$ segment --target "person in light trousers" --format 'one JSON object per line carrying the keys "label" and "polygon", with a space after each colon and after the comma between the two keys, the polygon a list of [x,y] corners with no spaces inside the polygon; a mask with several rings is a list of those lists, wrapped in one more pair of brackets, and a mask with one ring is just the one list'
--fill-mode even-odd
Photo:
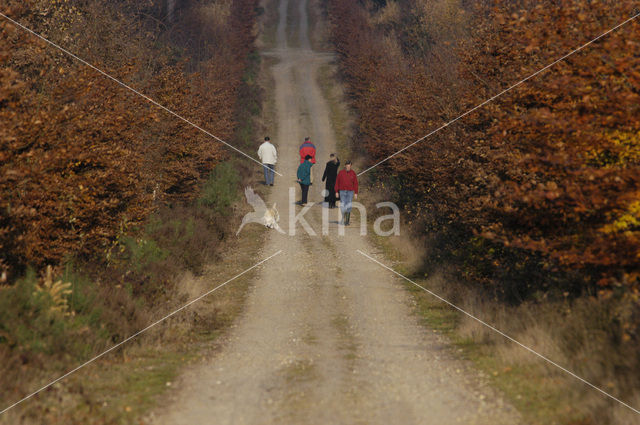
{"label": "person in light trousers", "polygon": [[342,214],[342,218],[341,223],[344,225],[350,225],[350,215],[353,199],[357,199],[358,193],[358,181],[356,173],[351,168],[352,163],[348,159],[345,164],[345,169],[341,170],[338,174],[335,185],[335,189],[336,197],[340,199],[340,207]]}
{"label": "person in light trousers", "polygon": [[275,147],[270,141],[270,137],[265,137],[263,142],[260,146],[258,150],[258,155],[262,163],[264,172],[265,185],[273,186],[274,182],[275,171],[275,165],[277,161],[277,152]]}

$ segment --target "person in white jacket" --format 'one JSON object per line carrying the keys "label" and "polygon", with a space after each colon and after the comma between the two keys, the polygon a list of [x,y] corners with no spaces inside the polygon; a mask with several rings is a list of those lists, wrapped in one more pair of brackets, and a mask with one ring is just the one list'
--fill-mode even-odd
{"label": "person in white jacket", "polygon": [[275,173],[274,171],[277,160],[277,152],[275,147],[270,141],[270,137],[265,137],[263,142],[260,146],[258,150],[258,155],[263,165],[264,174],[265,180],[265,184],[268,185],[273,186]]}

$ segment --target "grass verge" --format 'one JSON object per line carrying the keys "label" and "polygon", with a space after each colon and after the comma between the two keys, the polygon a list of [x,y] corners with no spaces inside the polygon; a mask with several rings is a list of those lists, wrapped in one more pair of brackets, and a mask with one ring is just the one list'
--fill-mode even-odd
{"label": "grass verge", "polygon": [[[404,286],[415,301],[415,313],[422,325],[446,336],[457,349],[457,355],[473,363],[522,415],[526,424],[587,425],[605,423],[633,423],[636,414],[561,370],[437,299],[430,294],[405,280]],[[407,259],[407,240],[372,236],[373,242],[385,255],[395,270],[505,333],[513,338],[633,406],[638,397],[632,393],[624,394],[621,389],[630,384],[623,379],[616,381],[614,377],[616,364],[626,364],[621,356],[632,356],[607,347],[609,343],[604,335],[606,312],[595,309],[595,304],[585,299],[571,303],[549,302],[542,304],[529,303],[511,307],[489,299],[465,286],[441,275],[426,276],[412,261]]]}
{"label": "grass verge", "polygon": [[[266,230],[249,225],[237,238],[232,234],[245,208],[241,188],[261,180],[261,169],[238,159],[217,164],[195,201],[163,206],[140,228],[130,228],[123,222],[120,234],[104,252],[105,259],[79,263],[69,262],[64,272],[42,281],[31,271],[14,285],[0,288],[0,357],[7,360],[0,368],[5,384],[2,390],[3,409],[130,336],[259,261]],[[53,385],[0,416],[0,423],[121,424],[138,422],[147,411],[157,405],[160,395],[165,392],[185,365],[197,361],[216,346],[218,339],[242,310],[246,293],[254,274],[248,273],[205,298]],[[256,78],[260,65],[260,57],[252,53],[239,94],[235,146],[251,147],[255,139],[261,111],[261,93]]]}
{"label": "grass verge", "polygon": [[338,77],[335,64],[323,64],[318,69],[317,79],[323,94],[329,106],[330,119],[336,139],[336,143],[337,153],[339,158],[349,158],[353,152],[350,141],[353,134],[353,119],[350,115],[344,99],[344,93],[341,85],[336,83]]}
{"label": "grass verge", "polygon": [[[631,405],[640,407],[640,396],[633,376],[625,376],[619,370],[632,370],[637,354],[632,347],[617,347],[610,334],[612,314],[606,310],[617,309],[615,302],[604,308],[586,297],[575,301],[542,299],[515,306],[510,306],[488,298],[486,293],[450,278],[445,265],[439,265],[444,273],[427,276],[423,271],[425,258],[432,250],[427,243],[400,238],[381,238],[369,229],[374,245],[384,252],[391,266],[397,271],[467,311]],[[489,379],[492,385],[503,392],[506,398],[522,415],[525,423],[535,424],[584,425],[607,423],[625,424],[637,421],[636,414],[554,366],[509,341],[495,332],[448,306],[407,281],[405,287],[415,301],[415,314],[425,327],[446,336],[456,348],[457,355],[470,362]],[[342,157],[357,156],[357,146],[350,142],[353,136],[346,103],[336,84],[334,65],[328,65],[319,70],[319,81],[331,108],[331,117],[338,138],[339,152]],[[371,208],[377,198],[382,200],[382,189],[363,180],[361,184],[364,204]],[[405,224],[404,231],[409,231]]]}

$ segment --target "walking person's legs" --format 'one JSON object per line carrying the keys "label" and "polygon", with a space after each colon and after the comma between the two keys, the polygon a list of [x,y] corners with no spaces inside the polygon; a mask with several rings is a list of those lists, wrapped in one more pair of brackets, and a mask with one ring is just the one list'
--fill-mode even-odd
{"label": "walking person's legs", "polygon": [[347,197],[348,201],[346,207],[345,205],[346,211],[346,225],[350,225],[350,215],[352,207],[352,203],[354,194],[354,191],[346,191],[347,193]]}
{"label": "walking person's legs", "polygon": [[343,217],[343,224],[348,226],[349,222],[350,214],[354,192],[355,191],[341,190],[339,193],[341,206],[340,206]]}
{"label": "walking person's legs", "polygon": [[346,200],[347,194],[346,196],[346,191],[342,190],[340,192],[339,190],[340,205],[341,217],[340,224],[345,225],[346,221]]}
{"label": "walking person's legs", "polygon": [[268,166],[268,164],[262,164],[264,173],[265,185],[268,185],[269,183],[269,176],[270,170]]}
{"label": "walking person's legs", "polygon": [[[302,183],[298,182],[299,186],[300,186],[301,192],[302,193],[304,192],[303,185]],[[297,206],[302,204],[302,196],[303,196],[305,195],[301,195],[301,199],[300,201],[296,201]]]}
{"label": "walking person's legs", "polygon": [[309,185],[307,185],[300,183],[302,194],[302,199],[301,203],[306,205],[308,196]]}
{"label": "walking person's legs", "polygon": [[275,165],[273,164],[267,164],[268,169],[264,171],[267,177],[268,175],[267,184],[273,186],[274,182],[275,173],[274,168],[275,170]]}
{"label": "walking person's legs", "polygon": [[326,189],[328,193],[328,195],[325,200],[328,204],[329,209],[330,208],[335,208],[336,203],[336,199],[335,192],[333,189],[334,184],[327,184],[327,188]]}

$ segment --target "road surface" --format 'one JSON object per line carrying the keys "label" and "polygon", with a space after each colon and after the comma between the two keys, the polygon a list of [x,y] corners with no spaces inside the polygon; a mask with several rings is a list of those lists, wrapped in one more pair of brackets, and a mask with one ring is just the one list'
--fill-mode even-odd
{"label": "road surface", "polygon": [[[487,386],[469,364],[455,359],[451,349],[441,337],[420,326],[412,312],[410,297],[393,275],[359,254],[357,249],[385,260],[359,231],[359,218],[354,211],[351,225],[342,236],[338,234],[337,210],[331,210],[328,236],[322,236],[322,205],[314,204],[304,216],[317,235],[310,235],[298,224],[295,236],[289,235],[288,216],[290,207],[297,213],[302,209],[291,204],[289,196],[298,162],[298,146],[308,134],[317,145],[318,164],[313,168],[316,184],[310,189],[310,201],[321,202],[320,181],[327,156],[336,149],[336,139],[330,120],[329,106],[317,81],[317,70],[331,55],[313,52],[309,43],[306,0],[280,0],[276,49],[263,53],[277,56],[279,62],[271,68],[275,81],[277,128],[272,135],[280,156],[277,169],[284,177],[277,176],[267,204],[277,202],[284,234],[271,232],[258,261],[281,249],[283,253],[262,265],[248,298],[246,310],[230,333],[223,349],[202,364],[190,368],[173,387],[162,408],[153,413],[153,422],[160,424],[437,424],[516,424],[520,420],[515,411]],[[288,45],[286,24],[296,23],[299,40],[294,48]],[[287,17],[288,10],[297,10],[296,16]]]}

